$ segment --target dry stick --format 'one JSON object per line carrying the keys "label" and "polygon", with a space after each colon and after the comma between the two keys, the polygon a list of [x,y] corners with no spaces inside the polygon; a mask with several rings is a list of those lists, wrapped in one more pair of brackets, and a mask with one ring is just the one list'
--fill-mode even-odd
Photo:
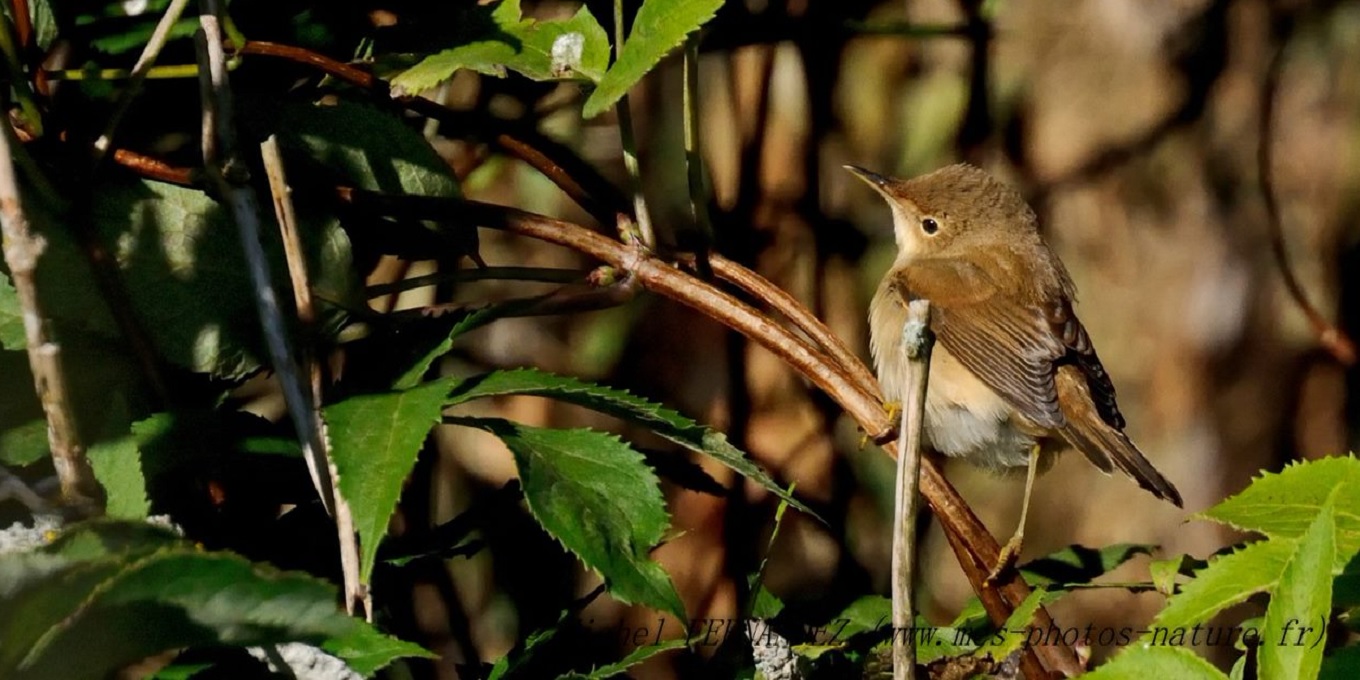
{"label": "dry stick", "polygon": [[117,129],[127,112],[168,39],[171,28],[178,22],[189,0],[173,0],[154,30],[132,70],[131,77],[114,110],[102,134],[94,143],[94,161],[96,165],[101,162],[113,144],[113,139]]}
{"label": "dry stick", "polygon": [[[195,35],[200,67],[200,81],[203,104],[203,155],[208,174],[238,228],[271,361],[278,376],[288,409],[312,477],[327,511],[335,514],[335,491],[327,462],[318,443],[323,435],[314,425],[311,403],[298,370],[284,320],[270,278],[269,265],[261,243],[260,208],[244,166],[236,155],[231,98],[219,19],[220,6],[216,0],[201,0],[200,29]],[[361,585],[346,583],[346,609],[352,613],[355,605],[367,601]]]}
{"label": "dry stick", "polygon": [[892,580],[893,658],[895,680],[913,680],[916,676],[916,659],[914,633],[914,585],[916,557],[916,523],[919,507],[919,491],[925,404],[931,351],[934,340],[929,328],[930,306],[927,300],[914,300],[909,303],[906,321],[902,330],[901,346],[908,359],[907,389],[903,397],[896,469],[892,556]]}
{"label": "dry stick", "polygon": [[359,547],[350,505],[335,483],[339,476],[329,448],[326,426],[321,410],[323,398],[321,365],[312,349],[316,318],[307,266],[283,162],[275,135],[271,135],[261,145],[262,157],[284,246],[298,317],[306,340],[298,353],[304,371],[308,374],[311,391],[310,426],[308,433],[314,447],[325,461],[333,497],[343,579],[348,604],[362,598],[366,616],[372,623],[373,611],[371,595],[361,581]]}
{"label": "dry stick", "polygon": [[66,393],[60,346],[48,338],[36,289],[35,276],[36,266],[46,246],[46,240],[32,231],[22,206],[17,179],[12,160],[11,137],[13,133],[7,121],[0,121],[0,225],[3,235],[3,255],[17,293],[23,320],[26,346],[36,391],[47,419],[49,443],[55,469],[60,480],[63,501],[81,511],[94,508],[98,487],[78,434],[73,410]]}
{"label": "dry stick", "polygon": [[1345,332],[1327,320],[1308,299],[1306,293],[1289,264],[1281,216],[1272,176],[1273,158],[1272,134],[1274,121],[1275,101],[1286,49],[1292,30],[1287,28],[1286,33],[1277,46],[1270,62],[1262,90],[1259,120],[1257,160],[1258,179],[1268,218],[1271,249],[1289,294],[1307,318],[1319,338],[1320,344],[1341,363],[1348,367],[1356,362],[1356,347]]}

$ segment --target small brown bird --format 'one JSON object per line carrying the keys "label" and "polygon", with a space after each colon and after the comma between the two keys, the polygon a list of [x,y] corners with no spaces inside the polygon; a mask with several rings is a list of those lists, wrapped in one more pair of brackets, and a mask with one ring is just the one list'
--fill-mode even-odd
{"label": "small brown bird", "polygon": [[886,401],[901,401],[908,362],[900,344],[908,300],[925,299],[931,303],[930,327],[936,337],[927,386],[924,443],[942,454],[996,470],[1028,467],[1020,524],[991,574],[992,581],[1014,562],[1022,545],[1029,498],[1037,471],[1066,443],[1080,451],[1104,473],[1120,470],[1158,497],[1183,506],[1179,492],[1141,453],[1122,431],[1126,423],[1117,406],[1114,387],[1072,307],[1076,291],[1067,271],[1038,233],[1036,216],[1018,192],[975,167],[959,164],[908,180],[893,179],[853,166],[845,167],[879,191],[891,207],[898,255],[870,304],[871,348]]}

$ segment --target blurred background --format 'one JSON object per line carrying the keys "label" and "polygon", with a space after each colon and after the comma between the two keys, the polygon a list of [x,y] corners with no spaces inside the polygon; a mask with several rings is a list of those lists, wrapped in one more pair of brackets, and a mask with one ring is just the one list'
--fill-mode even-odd
{"label": "blurred background", "polygon": [[[1258,144],[1270,144],[1287,258],[1313,305],[1344,329],[1356,318],[1360,185],[1360,2],[1269,2],[1262,0],[897,1],[735,0],[705,30],[700,68],[700,116],[716,250],[757,270],[800,299],[867,360],[866,303],[895,253],[886,205],[839,167],[849,162],[897,176],[912,176],[965,159],[1021,187],[1080,290],[1078,311],[1116,384],[1132,437],[1186,497],[1186,512],[1157,501],[1124,478],[1104,477],[1079,455],[1068,455],[1037,483],[1024,558],[1043,555],[1068,544],[1156,543],[1162,556],[1186,553],[1201,557],[1241,538],[1190,517],[1242,487],[1256,474],[1294,459],[1344,454],[1353,447],[1354,402],[1347,398],[1355,375],[1319,347],[1318,336],[1288,294],[1271,252],[1269,223],[1257,172]],[[791,512],[770,553],[766,585],[792,605],[827,608],[888,587],[892,464],[836,406],[768,353],[688,309],[646,293],[619,308],[569,317],[506,320],[478,333],[447,370],[529,364],[629,389],[718,427],[828,519],[829,527]],[[525,629],[554,621],[563,594],[584,595],[597,583],[566,555],[548,566],[536,545],[504,545],[488,530],[492,551],[448,563],[449,579],[417,608],[447,660],[499,657]],[[739,616],[736,581],[760,563],[775,502],[719,465],[695,459],[728,492],[702,493],[667,484],[675,537],[655,554],[675,580],[692,618]],[[664,243],[694,244],[684,164],[680,61],[674,57],[632,93],[646,196]],[[462,73],[434,96],[454,106],[483,107],[533,117],[621,185],[626,182],[615,118],[580,120],[577,85],[531,85]],[[429,520],[446,521],[514,476],[513,460],[495,439],[445,427],[428,497]],[[438,141],[473,197],[590,223],[590,218],[535,171],[467,141]],[[1106,590],[1067,598],[1052,611],[1060,626],[1142,625],[1161,607],[1163,596]],[[996,536],[1010,535],[1024,482],[950,464],[948,474]],[[971,593],[935,523],[924,529],[925,613],[947,623]],[[592,266],[560,249],[496,233],[483,235],[482,255],[491,265]],[[517,420],[555,425],[617,426],[600,416],[537,398],[503,400],[493,407]],[[655,626],[656,615],[599,599],[582,615],[607,649],[619,627]],[[1270,139],[1260,140],[1260,120],[1271,60],[1282,49]],[[637,677],[680,677],[696,661],[663,657],[641,668]],[[575,12],[575,3],[525,2],[526,15],[557,18]],[[1121,568],[1116,579],[1146,579],[1146,557]],[[495,296],[501,284],[466,285],[469,300]],[[391,264],[385,276],[422,274],[425,263]],[[375,305],[425,305],[415,291]],[[608,28],[609,4],[587,2]]]}

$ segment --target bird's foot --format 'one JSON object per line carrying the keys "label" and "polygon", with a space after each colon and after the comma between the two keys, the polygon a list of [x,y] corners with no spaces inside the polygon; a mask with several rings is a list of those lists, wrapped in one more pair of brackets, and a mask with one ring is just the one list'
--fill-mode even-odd
{"label": "bird's foot", "polygon": [[862,436],[859,443],[859,449],[863,449],[871,440],[876,444],[881,446],[894,439],[897,435],[898,418],[901,412],[901,407],[899,403],[894,401],[884,402],[884,407],[888,417],[889,427],[882,432],[872,435],[866,431]]}
{"label": "bird's foot", "polygon": [[1015,534],[1002,549],[996,563],[988,575],[986,580],[987,584],[994,585],[1016,564],[1023,545],[1023,534]]}

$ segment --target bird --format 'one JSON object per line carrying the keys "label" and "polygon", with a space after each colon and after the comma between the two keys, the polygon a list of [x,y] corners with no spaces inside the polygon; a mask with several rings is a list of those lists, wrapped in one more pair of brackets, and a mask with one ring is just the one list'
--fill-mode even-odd
{"label": "bird", "polygon": [[1034,478],[1065,448],[1075,448],[1105,474],[1118,470],[1159,498],[1183,508],[1182,498],[1174,485],[1152,465],[1124,431],[1126,422],[1117,404],[1114,386],[1074,308],[1077,293],[1069,273],[1039,233],[1037,216],[1017,190],[973,165],[957,163],[911,179],[897,179],[854,166],[844,166],[884,197],[891,210],[897,257],[872,297],[869,315],[871,353],[886,403],[901,403],[909,364],[901,340],[909,300],[926,299],[930,304],[929,326],[936,339],[928,373],[923,443],[941,454],[997,471],[1026,468],[1026,486],[1018,527],[987,578],[994,582],[1020,555]]}

